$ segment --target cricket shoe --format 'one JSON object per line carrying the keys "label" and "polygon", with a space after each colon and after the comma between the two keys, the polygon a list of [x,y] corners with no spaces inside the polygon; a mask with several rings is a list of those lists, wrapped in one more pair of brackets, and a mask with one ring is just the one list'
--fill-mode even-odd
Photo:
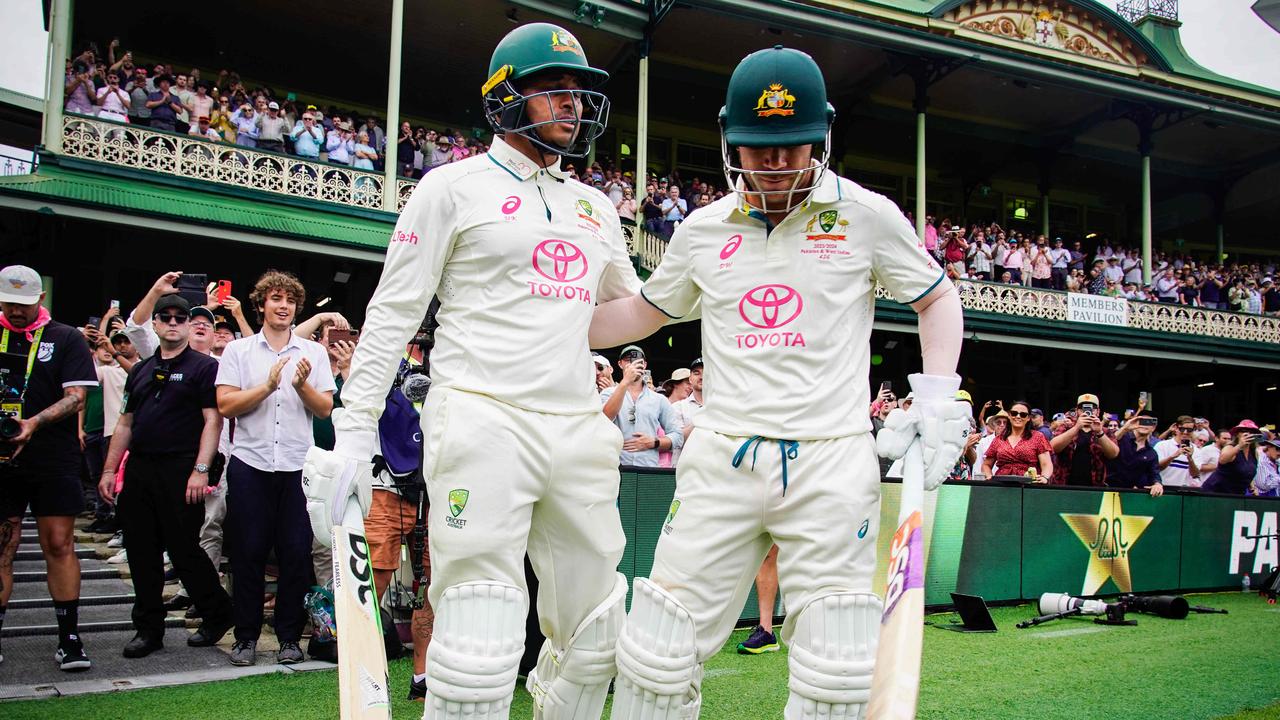
{"label": "cricket shoe", "polygon": [[779,645],[774,634],[766,631],[759,624],[745,641],[738,644],[737,653],[755,655],[779,651]]}
{"label": "cricket shoe", "polygon": [[83,671],[91,668],[91,663],[84,650],[83,645],[78,636],[72,635],[69,642],[65,645],[60,645],[55,654],[54,658],[62,671]]}

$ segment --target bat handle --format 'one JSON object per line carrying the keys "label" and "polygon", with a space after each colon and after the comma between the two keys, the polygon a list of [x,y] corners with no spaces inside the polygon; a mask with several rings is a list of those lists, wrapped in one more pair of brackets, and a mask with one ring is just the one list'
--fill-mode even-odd
{"label": "bat handle", "polygon": [[364,535],[364,515],[355,496],[351,495],[346,500],[342,520],[342,525],[349,530],[357,531],[360,535]]}
{"label": "bat handle", "polygon": [[918,436],[913,439],[904,455],[900,509],[898,521],[901,525],[915,510],[922,510],[924,497],[924,467],[921,440]]}

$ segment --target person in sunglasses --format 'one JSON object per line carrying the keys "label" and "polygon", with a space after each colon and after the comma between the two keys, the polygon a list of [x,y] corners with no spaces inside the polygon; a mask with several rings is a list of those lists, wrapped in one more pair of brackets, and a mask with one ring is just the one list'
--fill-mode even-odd
{"label": "person in sunglasses", "polygon": [[1195,420],[1192,416],[1182,415],[1173,426],[1171,436],[1154,444],[1159,460],[1158,465],[1161,476],[1161,483],[1165,486],[1190,487],[1198,487],[1204,478],[1195,456],[1196,446],[1193,442],[1193,434],[1196,430]]}
{"label": "person in sunglasses", "polygon": [[[205,622],[187,641],[189,647],[214,646],[232,626],[232,602],[219,582],[218,573],[199,544],[210,471],[222,427],[215,394],[217,361],[189,346],[191,308],[188,301],[175,293],[161,297],[154,305],[153,325],[160,344],[157,352],[133,367],[125,386],[125,406],[113,434],[98,487],[101,497],[116,504],[135,592],[132,616],[136,634],[123,648],[125,658],[142,658],[163,647],[166,613],[163,604],[164,575],[162,555],[165,551]],[[129,452],[128,487],[116,496],[116,476],[125,452]]]}
{"label": "person in sunglasses", "polygon": [[[604,414],[620,428],[624,439],[620,460],[621,465],[648,467],[659,467],[659,453],[666,451],[678,451],[683,445],[683,433],[671,403],[652,388],[645,354],[639,347],[632,345],[623,349],[617,363],[622,372],[622,379],[616,387],[606,388],[600,393]],[[658,428],[662,428],[665,435],[658,437]]]}
{"label": "person in sunglasses", "polygon": [[1035,482],[1047,482],[1053,475],[1052,449],[1047,439],[1032,427],[1030,421],[1031,411],[1029,405],[1022,400],[1010,404],[1008,411],[1009,420],[999,435],[993,440],[984,457],[983,476],[992,477],[993,467],[999,467],[999,474],[1005,476],[1025,476],[1033,469]]}

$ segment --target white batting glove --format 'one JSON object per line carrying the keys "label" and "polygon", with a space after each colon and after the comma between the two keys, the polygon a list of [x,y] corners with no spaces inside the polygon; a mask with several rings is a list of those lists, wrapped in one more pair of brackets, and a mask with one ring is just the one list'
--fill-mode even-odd
{"label": "white batting glove", "polygon": [[341,437],[332,452],[314,446],[308,450],[303,468],[302,485],[314,537],[323,545],[330,546],[332,541],[332,527],[342,524],[347,499],[354,495],[363,513],[367,516],[372,502],[372,479],[371,448],[367,453],[343,443]]}
{"label": "white batting glove", "polygon": [[915,397],[910,413],[917,415],[925,468],[924,483],[925,490],[933,490],[949,476],[964,449],[971,427],[971,407],[967,404],[956,400],[956,394],[959,389],[960,379],[959,375],[945,376],[914,374],[907,377]]}

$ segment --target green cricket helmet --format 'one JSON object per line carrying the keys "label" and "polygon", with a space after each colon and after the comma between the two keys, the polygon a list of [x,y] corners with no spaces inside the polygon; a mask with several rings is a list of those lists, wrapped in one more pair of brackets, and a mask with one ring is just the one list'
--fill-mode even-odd
{"label": "green cricket helmet", "polygon": [[[731,188],[737,188],[737,180],[742,179],[746,188],[761,199],[761,209],[787,210],[802,202],[820,184],[829,162],[831,126],[834,118],[834,109],[828,101],[822,72],[811,56],[798,50],[776,46],[749,54],[736,67],[730,79],[725,104],[719,113],[724,171]],[[766,171],[744,169],[737,157],[736,148],[785,147],[822,144],[823,148],[810,167],[797,170]],[[784,190],[760,191],[756,179],[794,176],[791,186]],[[764,207],[780,196],[785,196],[785,207]]]}
{"label": "green cricket helmet", "polygon": [[[564,28],[548,23],[530,23],[512,30],[496,46],[490,62],[488,79],[481,88],[486,116],[494,132],[519,134],[547,153],[580,158],[589,153],[592,144],[605,130],[610,105],[606,96],[594,90],[608,79],[608,73],[590,65],[580,44],[574,36]],[[551,90],[524,94],[518,89],[530,78],[543,73],[570,74],[577,76],[582,89],[568,90]],[[543,140],[537,128],[570,119],[578,127],[568,147]],[[574,118],[558,117],[552,101],[567,92],[575,95]],[[547,104],[549,121],[531,122],[527,110],[530,102]]]}

